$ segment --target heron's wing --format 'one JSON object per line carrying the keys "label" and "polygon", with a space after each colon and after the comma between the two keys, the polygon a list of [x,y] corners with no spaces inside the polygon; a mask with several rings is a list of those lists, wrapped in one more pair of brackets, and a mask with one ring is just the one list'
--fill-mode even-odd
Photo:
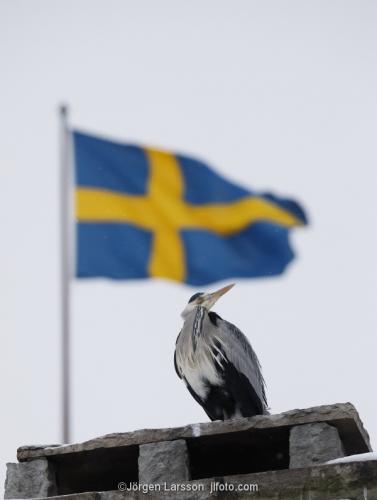
{"label": "heron's wing", "polygon": [[244,375],[249,381],[260,401],[262,406],[263,412],[267,412],[267,403],[265,391],[265,382],[262,373],[260,363],[257,356],[244,334],[233,324],[217,317],[217,328],[213,331],[219,342],[224,355],[237,371]]}
{"label": "heron's wing", "polygon": [[[182,376],[178,368],[176,356],[176,350],[175,348],[174,357],[174,364],[175,370],[177,374],[180,379],[182,378]],[[180,335],[181,335],[182,330],[181,330],[176,340],[176,346],[178,341]]]}

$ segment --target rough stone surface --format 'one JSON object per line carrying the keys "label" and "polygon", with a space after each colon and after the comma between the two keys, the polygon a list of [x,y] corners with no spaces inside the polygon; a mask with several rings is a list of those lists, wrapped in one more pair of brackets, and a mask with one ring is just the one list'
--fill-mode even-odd
{"label": "rough stone surface", "polygon": [[[109,435],[78,444],[59,446],[46,446],[23,447],[18,450],[18,457],[21,463],[8,465],[7,498],[31,498],[46,497],[65,500],[138,500],[165,498],[171,500],[231,499],[290,500],[377,500],[377,461],[353,462],[342,464],[319,464],[343,455],[342,442],[346,456],[371,450],[368,436],[353,405],[346,403],[285,412],[281,414],[189,425],[181,428],[153,429]],[[159,491],[102,491],[115,488],[118,483],[118,476],[128,484],[139,479],[141,486],[148,484],[164,487]],[[37,489],[42,484],[33,482],[38,475],[29,469],[38,462],[42,464],[50,484],[34,493],[21,491],[25,484]],[[238,489],[240,485],[257,485],[258,493],[243,487],[236,493],[220,487],[217,492],[212,491],[215,482]],[[54,478],[47,466],[48,460],[55,471],[61,496],[65,491],[66,496],[53,497]],[[183,486],[182,490],[165,489],[164,482],[171,486],[178,484]],[[312,467],[303,467],[309,458]],[[203,477],[216,476],[211,479],[198,479]],[[291,454],[291,467],[300,467],[288,469]],[[190,470],[194,479],[190,481]]]}
{"label": "rough stone surface", "polygon": [[143,484],[164,483],[174,483],[187,481],[190,479],[189,470],[189,464],[187,448],[185,440],[174,440],[176,441],[161,442],[141,445],[139,455],[139,482]]}
{"label": "rough stone surface", "polygon": [[198,437],[244,431],[283,427],[292,427],[296,425],[318,422],[329,422],[337,428],[343,442],[347,442],[347,454],[353,454],[371,451],[369,437],[363,426],[356,410],[351,403],[344,403],[304,409],[298,409],[275,415],[260,415],[254,417],[189,425],[184,427],[163,429],[146,429],[133,432],[111,434],[81,443],[68,445],[41,447],[24,446],[18,449],[17,457],[19,461],[28,460],[32,458],[46,457],[92,450],[100,448],[112,448],[156,442],[183,439],[192,439]]}
{"label": "rough stone surface", "polygon": [[24,499],[40,497],[46,497],[56,493],[55,482],[54,475],[46,459],[36,459],[29,462],[19,463],[18,464],[12,463],[7,463],[7,472],[5,484],[5,499]]}
{"label": "rough stone surface", "polygon": [[[63,500],[101,500],[107,497],[103,497],[101,496],[107,493],[119,493],[117,492],[90,492],[88,493],[82,493],[65,495],[59,496],[49,497],[49,500],[58,500],[56,499]],[[45,500],[44,496],[43,498],[39,498],[34,500]],[[129,499],[131,497],[124,497]]]}
{"label": "rough stone surface", "polygon": [[339,500],[343,499],[362,500],[377,500],[377,461],[369,461],[311,467],[312,468],[291,469],[237,476],[217,477],[216,482],[223,484],[232,485],[237,489],[241,485],[258,485],[258,492],[247,491],[216,493],[211,491],[211,486],[216,479],[207,479],[183,484],[200,485],[200,490],[183,492],[169,491],[145,493],[141,492],[125,493],[115,491],[107,492],[77,494],[50,498],[48,500],[131,500],[161,499],[172,500],[198,500],[219,499],[226,500],[231,499],[286,500]]}
{"label": "rough stone surface", "polygon": [[290,431],[290,438],[289,442],[290,452],[290,468],[307,467],[323,463],[329,460],[342,457],[344,456],[343,446],[339,436],[338,430],[334,427],[326,423],[311,423],[292,427]]}

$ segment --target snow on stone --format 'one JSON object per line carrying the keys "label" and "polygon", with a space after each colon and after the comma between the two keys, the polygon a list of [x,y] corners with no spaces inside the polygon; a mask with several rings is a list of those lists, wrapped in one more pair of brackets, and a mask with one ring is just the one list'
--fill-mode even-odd
{"label": "snow on stone", "polygon": [[355,462],[364,461],[377,460],[377,452],[367,452],[369,453],[357,454],[335,459],[325,462],[327,464],[333,464],[344,463]]}
{"label": "snow on stone", "polygon": [[191,426],[194,438],[195,437],[199,437],[201,434],[201,429],[200,424],[192,424]]}

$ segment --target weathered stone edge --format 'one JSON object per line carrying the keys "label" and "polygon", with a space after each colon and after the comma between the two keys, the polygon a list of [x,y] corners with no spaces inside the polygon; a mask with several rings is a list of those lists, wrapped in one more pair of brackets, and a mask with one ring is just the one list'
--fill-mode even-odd
{"label": "weathered stone edge", "polygon": [[17,457],[19,461],[23,461],[36,458],[87,451],[102,448],[108,448],[124,446],[139,445],[153,442],[195,438],[201,436],[207,436],[248,430],[253,428],[258,429],[298,425],[315,422],[322,422],[348,419],[353,421],[370,450],[371,450],[368,433],[364,428],[357,411],[351,403],[340,403],[331,405],[326,405],[304,409],[297,409],[274,415],[260,415],[249,418],[193,424],[182,427],[159,429],[144,429],[131,432],[110,434],[80,443],[57,446],[23,446],[17,449]]}
{"label": "weathered stone edge", "polygon": [[[353,489],[366,487],[377,493],[377,461],[356,462],[344,464],[330,464],[298,469],[290,469],[275,471],[241,475],[221,477],[200,480],[190,481],[191,484],[199,483],[204,485],[204,493],[200,494],[196,493],[194,499],[201,499],[210,498],[210,486],[214,481],[218,482],[238,484],[257,484],[259,488],[258,498],[276,498],[277,493],[281,493],[279,498],[284,498],[288,495],[296,494],[305,491],[323,492],[323,500],[332,498],[336,495],[348,492]],[[107,492],[93,492],[52,497],[48,500],[101,500],[129,498],[136,500],[147,498],[153,498],[153,493],[133,492],[128,494],[116,491]],[[180,498],[178,493],[164,494],[162,498]],[[46,500],[41,498],[35,500]]]}

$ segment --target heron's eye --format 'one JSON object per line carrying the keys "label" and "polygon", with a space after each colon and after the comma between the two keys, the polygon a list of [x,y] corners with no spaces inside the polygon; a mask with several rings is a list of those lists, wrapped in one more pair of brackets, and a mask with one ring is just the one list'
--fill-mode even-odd
{"label": "heron's eye", "polygon": [[202,295],[204,295],[200,292],[195,294],[189,299],[189,303],[193,302],[195,300]]}

